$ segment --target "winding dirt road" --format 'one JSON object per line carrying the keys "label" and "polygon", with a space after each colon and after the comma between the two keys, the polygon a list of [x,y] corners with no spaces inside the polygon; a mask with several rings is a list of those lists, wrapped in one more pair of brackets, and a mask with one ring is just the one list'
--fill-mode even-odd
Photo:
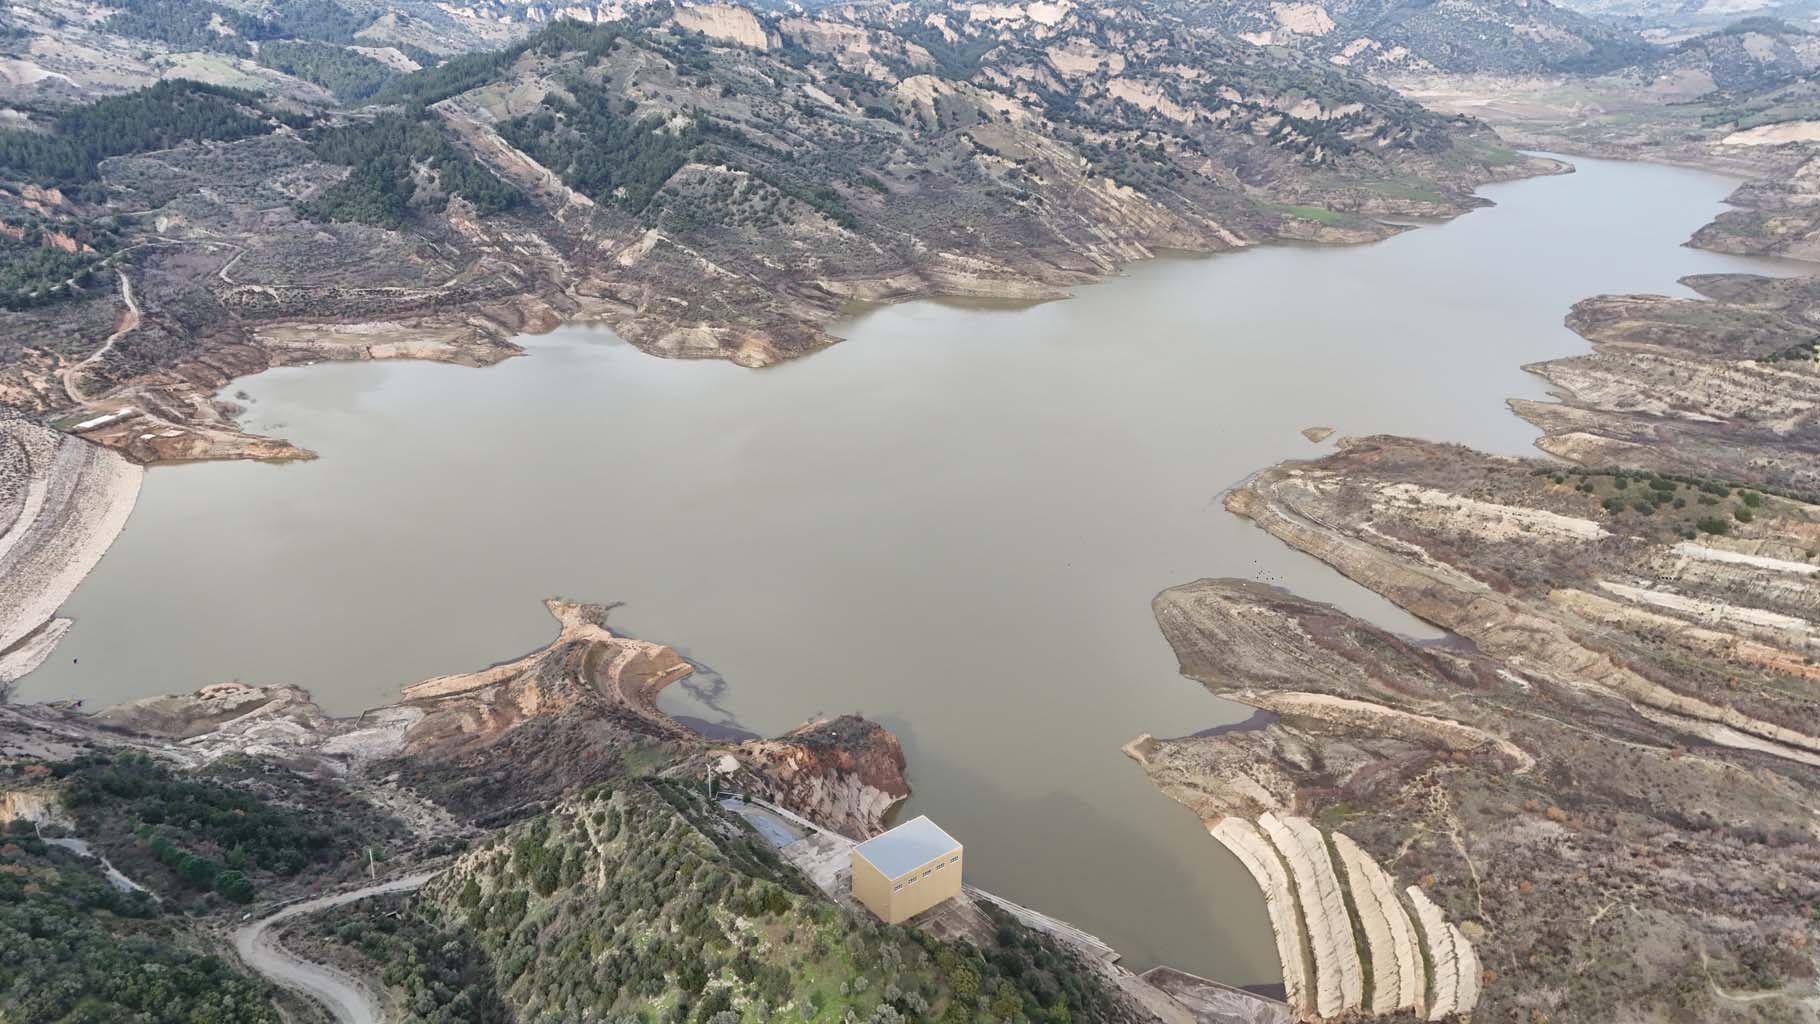
{"label": "winding dirt road", "polygon": [[130,279],[123,270],[116,270],[120,286],[120,293],[126,307],[116,331],[109,336],[101,347],[79,362],[63,369],[62,380],[68,397],[79,406],[87,401],[77,379],[82,370],[104,358],[120,339],[138,328],[142,321],[142,311],[136,300]]}
{"label": "winding dirt road", "polygon": [[319,912],[375,896],[416,890],[439,873],[430,870],[355,890],[297,903],[239,929],[235,933],[235,947],[243,962],[273,983],[311,997],[327,1007],[338,1024],[380,1024],[382,1010],[371,994],[344,972],[300,958],[280,946],[274,926],[303,915]]}

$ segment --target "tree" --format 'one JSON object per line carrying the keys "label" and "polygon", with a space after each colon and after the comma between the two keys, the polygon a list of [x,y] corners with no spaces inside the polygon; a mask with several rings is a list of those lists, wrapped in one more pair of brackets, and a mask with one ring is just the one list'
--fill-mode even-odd
{"label": "tree", "polygon": [[218,866],[214,861],[190,854],[184,854],[178,861],[176,869],[179,876],[184,882],[197,889],[207,889],[214,886],[218,872]]}
{"label": "tree", "polygon": [[244,905],[252,902],[256,894],[255,887],[242,872],[230,870],[219,874],[215,882],[216,891],[231,902]]}

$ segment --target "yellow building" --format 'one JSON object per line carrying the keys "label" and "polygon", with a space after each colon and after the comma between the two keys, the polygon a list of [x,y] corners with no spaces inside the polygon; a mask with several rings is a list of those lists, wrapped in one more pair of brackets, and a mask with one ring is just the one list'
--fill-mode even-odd
{"label": "yellow building", "polygon": [[856,846],[852,850],[852,890],[856,898],[887,923],[902,922],[960,893],[962,882],[962,845],[924,816],[920,816]]}

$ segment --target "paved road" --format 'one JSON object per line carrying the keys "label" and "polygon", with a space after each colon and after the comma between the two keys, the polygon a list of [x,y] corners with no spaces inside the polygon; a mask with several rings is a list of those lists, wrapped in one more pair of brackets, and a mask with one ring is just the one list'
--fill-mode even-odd
{"label": "paved road", "polygon": [[334,895],[322,897],[292,905],[272,915],[242,927],[235,934],[236,949],[243,962],[273,983],[305,994],[325,1005],[339,1024],[379,1024],[382,1010],[372,996],[344,972],[302,959],[281,947],[273,927],[295,917],[323,911],[374,896],[416,890],[438,873],[429,871]]}

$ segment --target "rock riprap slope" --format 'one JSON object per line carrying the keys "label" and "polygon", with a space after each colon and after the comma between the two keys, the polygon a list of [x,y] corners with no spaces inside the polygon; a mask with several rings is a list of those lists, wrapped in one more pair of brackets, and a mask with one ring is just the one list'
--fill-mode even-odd
{"label": "rock riprap slope", "polygon": [[55,613],[118,535],[133,507],[143,470],[114,452],[0,411],[0,692],[40,663],[70,624]]}
{"label": "rock riprap slope", "polygon": [[1218,819],[1208,830],[1248,868],[1264,894],[1284,972],[1288,1002],[1303,1017],[1331,1018],[1362,1011],[1381,1016],[1405,1012],[1435,1020],[1474,1009],[1479,982],[1479,966],[1469,941],[1415,885],[1400,897],[1389,874],[1352,839],[1339,831],[1325,831],[1305,818],[1266,811],[1254,821],[1237,815]]}

